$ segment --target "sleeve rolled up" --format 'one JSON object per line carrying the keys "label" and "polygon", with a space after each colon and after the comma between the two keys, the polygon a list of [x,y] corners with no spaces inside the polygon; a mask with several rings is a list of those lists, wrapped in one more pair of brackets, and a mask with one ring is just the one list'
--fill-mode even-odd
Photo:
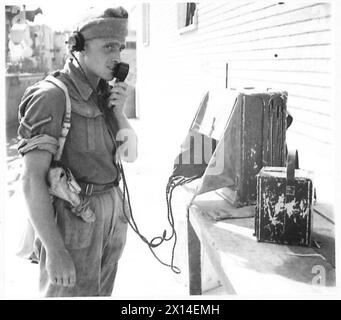
{"label": "sleeve rolled up", "polygon": [[53,137],[46,134],[41,134],[30,138],[23,138],[19,141],[17,146],[19,154],[23,156],[25,154],[30,151],[35,150],[44,150],[50,152],[53,156],[56,154],[59,144],[57,139]]}

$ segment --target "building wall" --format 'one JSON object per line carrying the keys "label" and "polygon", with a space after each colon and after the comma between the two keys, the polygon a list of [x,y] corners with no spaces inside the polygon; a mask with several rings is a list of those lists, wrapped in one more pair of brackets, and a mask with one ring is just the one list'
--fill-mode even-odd
{"label": "building wall", "polygon": [[35,27],[37,31],[36,43],[35,43],[37,50],[38,55],[36,59],[39,59],[38,64],[41,70],[47,72],[53,70],[53,66],[54,48],[54,41],[53,32],[51,28],[46,25],[37,25]]}
{"label": "building wall", "polygon": [[53,35],[54,46],[53,69],[59,69],[63,68],[64,65],[67,57],[67,47],[65,43],[66,40],[67,42],[69,32],[54,32]]}
{"label": "building wall", "polygon": [[[299,150],[301,167],[315,172],[317,184],[327,186],[331,183],[333,137],[332,124],[333,113],[331,101],[331,37],[331,4],[311,1],[252,1],[203,2],[198,4],[198,26],[196,30],[181,34],[177,31],[177,3],[150,3],[150,34],[149,45],[144,46],[141,39],[142,35],[138,35],[138,92],[141,118],[159,115],[168,122],[163,126],[164,130],[171,130],[175,123],[190,124],[203,93],[213,87],[220,88],[232,88],[245,87],[270,88],[289,91],[288,108],[295,119],[288,131],[288,146]],[[174,132],[174,139],[179,144],[184,137],[185,132]],[[331,196],[330,190],[323,188],[317,195],[324,198]]]}

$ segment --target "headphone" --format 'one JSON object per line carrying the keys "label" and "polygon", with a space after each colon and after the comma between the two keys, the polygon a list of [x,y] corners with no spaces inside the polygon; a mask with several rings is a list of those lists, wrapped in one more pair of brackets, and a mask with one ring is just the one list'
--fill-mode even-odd
{"label": "headphone", "polygon": [[70,47],[71,52],[79,52],[84,50],[85,42],[84,36],[78,31],[73,31],[69,38],[66,42]]}

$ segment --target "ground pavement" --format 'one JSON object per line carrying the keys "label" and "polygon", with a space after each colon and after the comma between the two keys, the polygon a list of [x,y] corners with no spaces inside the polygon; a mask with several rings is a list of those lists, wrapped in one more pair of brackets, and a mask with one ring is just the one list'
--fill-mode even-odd
{"label": "ground pavement", "polygon": [[[177,223],[180,230],[178,245],[176,249],[175,261],[180,263],[182,268],[182,275],[175,275],[169,268],[162,265],[154,258],[148,248],[129,227],[126,247],[120,262],[113,295],[116,298],[139,298],[184,297],[188,295],[188,289],[186,277],[187,271],[185,249],[185,210]],[[132,123],[139,136],[140,152],[138,160],[134,163],[124,165],[132,201],[133,212],[140,231],[150,239],[155,236],[159,236],[166,229],[168,235],[172,232],[168,225],[165,197],[165,188],[172,162],[167,163],[161,159],[156,160],[154,151],[148,148],[146,136],[148,132],[142,132],[140,120],[133,120]],[[25,208],[20,187],[20,176],[21,160],[16,151],[16,128],[8,128],[7,133],[7,189],[8,195],[5,214],[6,233],[5,277],[5,295],[9,298],[35,298],[40,297],[37,288],[38,266],[15,256],[21,233],[24,227],[25,217]],[[165,262],[170,263],[172,244],[168,243],[155,250]]]}

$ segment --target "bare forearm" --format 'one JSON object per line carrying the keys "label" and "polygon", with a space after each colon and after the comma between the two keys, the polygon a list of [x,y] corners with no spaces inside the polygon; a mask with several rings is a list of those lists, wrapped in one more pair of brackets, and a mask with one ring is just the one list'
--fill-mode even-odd
{"label": "bare forearm", "polygon": [[131,129],[135,134],[134,130],[130,124],[128,119],[124,113],[125,112],[117,111],[114,108],[113,111],[114,115],[117,120],[118,125],[119,129]]}
{"label": "bare forearm", "polygon": [[108,106],[112,111],[117,122],[118,130],[116,140],[122,142],[117,152],[125,162],[132,162],[136,160],[137,156],[137,136],[134,130],[130,124],[126,116],[123,111],[127,96],[127,91],[128,85],[124,82],[115,82],[114,86],[112,87],[110,96],[108,99]]}
{"label": "bare forearm", "polygon": [[23,187],[25,196],[29,211],[30,219],[39,237],[47,251],[65,250],[65,248],[63,240],[55,222],[54,215],[54,211],[45,181],[42,177],[37,177],[27,174],[23,178]]}
{"label": "bare forearm", "polygon": [[76,279],[76,273],[73,261],[68,251],[65,247],[64,242],[55,222],[54,211],[50,198],[45,178],[50,167],[52,156],[48,151],[40,150],[34,150],[24,154],[23,177],[23,189],[26,200],[31,221],[36,231],[46,250],[46,268],[49,279],[53,284],[67,286],[74,286]]}

